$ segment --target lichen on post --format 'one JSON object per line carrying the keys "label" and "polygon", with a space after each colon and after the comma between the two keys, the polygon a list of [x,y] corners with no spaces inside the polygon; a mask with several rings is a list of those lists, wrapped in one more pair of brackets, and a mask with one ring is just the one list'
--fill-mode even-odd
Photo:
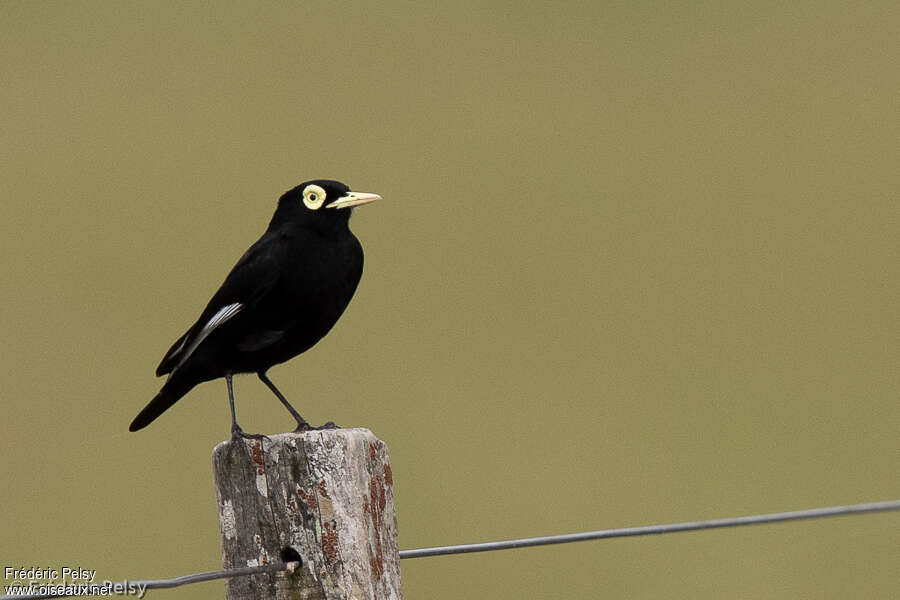
{"label": "lichen on post", "polygon": [[221,442],[212,452],[224,568],[236,568],[301,559],[302,566],[293,572],[265,573],[229,579],[226,585],[226,600],[323,598],[327,599],[402,599],[392,474],[386,446],[367,429],[336,429],[274,435],[262,440],[249,439]]}

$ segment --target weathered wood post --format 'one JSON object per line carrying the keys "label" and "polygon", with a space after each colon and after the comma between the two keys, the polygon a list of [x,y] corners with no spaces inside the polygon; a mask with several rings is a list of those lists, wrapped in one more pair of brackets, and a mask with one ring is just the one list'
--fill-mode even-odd
{"label": "weathered wood post", "polygon": [[293,572],[264,573],[228,579],[226,586],[226,600],[375,599],[402,599],[392,474],[386,445],[366,429],[338,429],[273,435],[267,439],[220,442],[212,454],[225,569],[300,560],[303,566]]}

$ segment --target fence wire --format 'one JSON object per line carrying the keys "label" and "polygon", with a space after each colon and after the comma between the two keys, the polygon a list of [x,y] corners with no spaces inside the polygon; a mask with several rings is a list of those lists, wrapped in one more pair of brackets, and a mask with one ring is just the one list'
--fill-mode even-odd
{"label": "fence wire", "polygon": [[[900,499],[887,501],[825,507],[803,510],[669,524],[631,527],[490,542],[402,550],[398,553],[402,559],[480,552],[623,537],[630,537],[775,523],[900,510]],[[206,581],[271,572],[293,570],[300,567],[301,562],[289,562],[192,574],[168,579],[123,581],[109,584],[123,590],[144,590],[170,588]],[[39,593],[13,593],[0,596],[0,600],[39,600],[62,597],[75,597],[100,594],[86,589],[80,594],[78,589],[68,592],[64,589]],[[76,588],[89,586],[71,586]]]}

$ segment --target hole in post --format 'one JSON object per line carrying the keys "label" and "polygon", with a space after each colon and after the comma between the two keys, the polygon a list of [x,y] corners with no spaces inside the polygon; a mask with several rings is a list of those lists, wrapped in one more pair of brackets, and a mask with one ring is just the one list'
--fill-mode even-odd
{"label": "hole in post", "polygon": [[294,562],[298,562],[302,567],[302,558],[300,554],[293,548],[288,545],[281,550],[280,555],[281,560],[285,563]]}

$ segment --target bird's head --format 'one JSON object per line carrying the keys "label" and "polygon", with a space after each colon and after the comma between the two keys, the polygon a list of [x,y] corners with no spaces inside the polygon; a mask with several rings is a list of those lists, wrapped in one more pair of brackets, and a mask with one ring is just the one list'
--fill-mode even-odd
{"label": "bird's head", "polygon": [[312,180],[301,184],[284,193],[279,200],[278,207],[272,221],[272,225],[287,221],[311,226],[317,229],[333,229],[347,224],[353,207],[360,206],[382,198],[376,194],[351,191],[349,187],[341,182],[330,180]]}

